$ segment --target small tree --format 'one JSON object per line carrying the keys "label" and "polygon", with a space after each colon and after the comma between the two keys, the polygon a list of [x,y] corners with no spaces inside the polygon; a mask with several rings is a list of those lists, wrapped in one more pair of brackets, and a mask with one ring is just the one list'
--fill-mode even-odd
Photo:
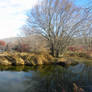
{"label": "small tree", "polygon": [[5,46],[7,44],[2,40],[0,40],[0,46]]}

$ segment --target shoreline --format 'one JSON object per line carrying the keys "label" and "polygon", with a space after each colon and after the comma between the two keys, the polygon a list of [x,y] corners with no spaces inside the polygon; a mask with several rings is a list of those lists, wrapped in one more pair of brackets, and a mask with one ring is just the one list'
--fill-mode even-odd
{"label": "shoreline", "polygon": [[52,65],[50,64],[55,65],[63,65],[61,66],[70,65],[75,65],[79,63],[85,63],[86,64],[91,63],[92,66],[91,60],[92,62],[92,58],[88,59],[84,57],[74,56],[72,56],[66,55],[59,58],[52,57],[50,54],[46,53],[27,53],[21,52],[23,53],[17,52],[2,52],[4,53],[0,53],[0,65],[8,66],[12,65],[13,66],[18,66],[22,65],[26,66],[24,65],[29,66],[34,66],[38,65],[36,66],[41,65]]}
{"label": "shoreline", "polygon": [[13,52],[14,53],[8,52],[2,52],[4,53],[0,53],[0,65],[6,65],[4,66],[13,65],[13,66],[26,65],[30,66],[37,65],[47,65],[51,64],[60,65],[64,65],[62,66],[69,64],[69,65],[74,63],[76,63],[71,60],[69,59],[68,61],[67,59],[63,57],[59,58],[52,57],[50,54],[46,53],[39,53],[41,54],[37,53],[38,54],[32,53],[27,53]]}

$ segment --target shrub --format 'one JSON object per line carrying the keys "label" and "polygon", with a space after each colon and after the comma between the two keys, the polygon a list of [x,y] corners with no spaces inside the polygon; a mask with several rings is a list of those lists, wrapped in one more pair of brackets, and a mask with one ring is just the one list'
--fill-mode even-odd
{"label": "shrub", "polygon": [[77,55],[80,57],[90,58],[90,56],[86,53],[82,53],[82,52]]}
{"label": "shrub", "polygon": [[4,41],[0,40],[0,44],[1,46],[5,46],[6,44]]}
{"label": "shrub", "polygon": [[76,47],[70,46],[72,47],[68,47],[68,50],[71,51],[75,52],[77,50]]}

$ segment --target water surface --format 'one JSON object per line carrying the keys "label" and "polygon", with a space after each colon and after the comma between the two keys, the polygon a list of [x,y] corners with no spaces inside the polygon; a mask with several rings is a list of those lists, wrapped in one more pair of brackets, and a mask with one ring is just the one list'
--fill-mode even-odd
{"label": "water surface", "polygon": [[79,85],[77,86],[82,88],[87,92],[92,92],[92,66],[87,65],[83,64],[77,64],[79,65],[63,67],[58,65],[58,66],[56,65],[42,66],[26,67],[28,66],[24,67],[25,66],[11,67],[11,66],[9,67],[5,66],[7,67],[0,66],[0,92],[73,92],[73,83],[76,83],[76,85]]}

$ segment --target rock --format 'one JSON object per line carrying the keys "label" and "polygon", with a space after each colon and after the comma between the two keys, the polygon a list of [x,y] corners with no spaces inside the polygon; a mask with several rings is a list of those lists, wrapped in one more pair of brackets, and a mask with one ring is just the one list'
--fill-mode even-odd
{"label": "rock", "polygon": [[33,56],[29,55],[23,55],[20,57],[24,60],[24,64],[29,66],[33,64],[32,63],[31,60],[32,62],[31,57]]}
{"label": "rock", "polygon": [[64,66],[66,65],[66,61],[68,61],[64,58],[58,58],[57,60],[56,58],[55,64],[61,65]]}
{"label": "rock", "polygon": [[50,62],[52,59],[52,57],[47,55],[39,54],[41,55],[33,54],[32,55],[28,55],[22,56],[23,60],[25,61],[25,65],[37,65],[50,64]]}
{"label": "rock", "polygon": [[65,58],[60,58],[56,61],[61,62],[67,62],[67,59]]}
{"label": "rock", "polygon": [[45,53],[39,53],[41,54],[33,53],[21,53],[17,52],[11,53],[5,53],[7,52],[0,54],[0,58],[1,56],[0,60],[0,64],[3,65],[17,65],[15,66],[20,65],[31,65],[29,66],[33,65],[37,65],[52,64],[56,64],[63,65],[63,66],[69,63],[70,64],[69,60],[68,62],[66,58],[55,58],[50,55],[51,54]]}
{"label": "rock", "polygon": [[24,61],[21,57],[17,56],[13,56],[13,57],[15,60],[14,65],[24,65]]}
{"label": "rock", "polygon": [[12,63],[5,58],[4,57],[0,57],[0,65],[12,65]]}
{"label": "rock", "polygon": [[40,65],[44,64],[43,59],[40,57],[36,55],[34,57],[33,55],[30,59],[30,63],[33,65]]}
{"label": "rock", "polygon": [[67,64],[64,62],[57,62],[56,64],[64,66]]}

